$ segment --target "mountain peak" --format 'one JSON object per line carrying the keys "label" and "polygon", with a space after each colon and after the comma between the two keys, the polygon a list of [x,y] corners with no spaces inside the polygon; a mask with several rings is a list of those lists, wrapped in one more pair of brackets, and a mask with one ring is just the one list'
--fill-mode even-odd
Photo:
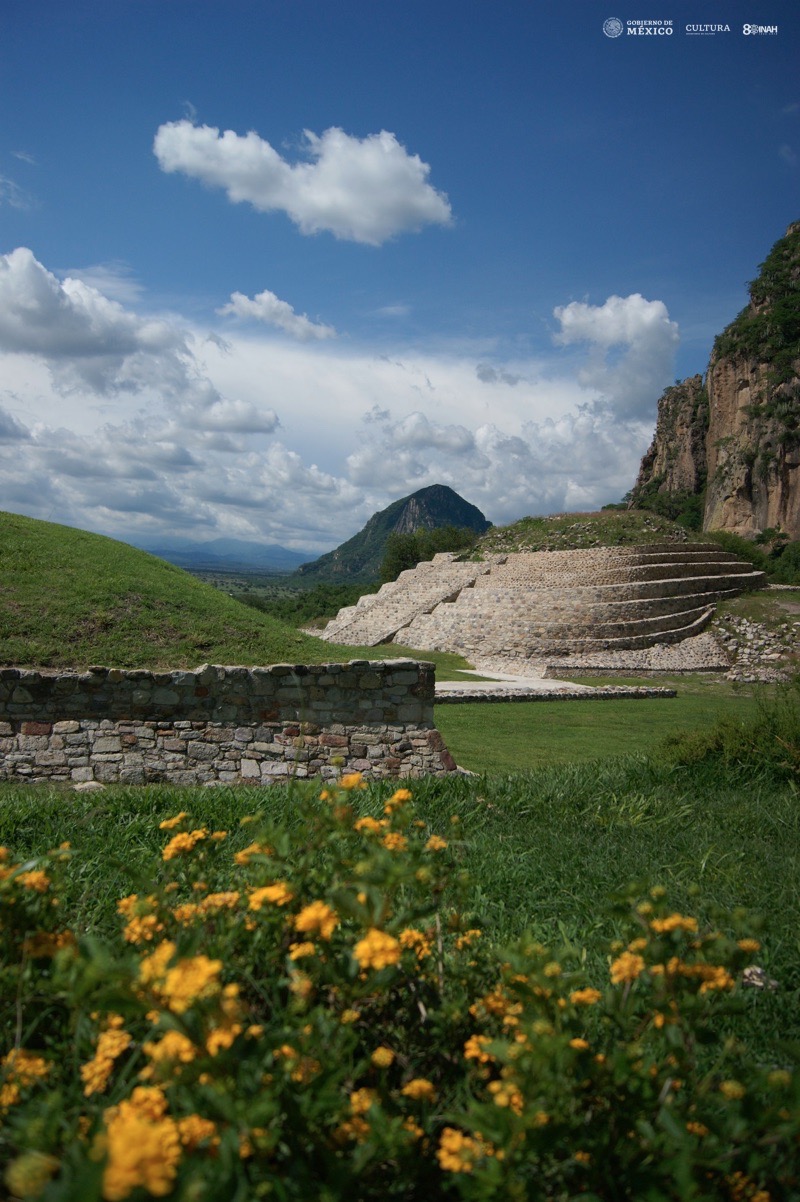
{"label": "mountain peak", "polygon": [[412,533],[420,529],[432,529],[450,525],[483,533],[492,525],[478,508],[465,500],[449,486],[434,484],[398,500],[373,515],[358,533],[334,550],[299,568],[297,574],[340,581],[377,580],[388,536],[393,533]]}

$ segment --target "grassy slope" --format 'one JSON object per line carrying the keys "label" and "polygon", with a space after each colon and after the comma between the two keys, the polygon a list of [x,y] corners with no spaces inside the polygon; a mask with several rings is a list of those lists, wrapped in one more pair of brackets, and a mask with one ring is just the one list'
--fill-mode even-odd
{"label": "grassy slope", "polygon": [[[126,544],[88,532],[0,512],[0,663],[22,666],[77,667],[93,664],[160,669],[197,666],[203,663],[269,664],[278,662],[315,663],[361,658],[396,658],[412,653],[401,647],[358,648],[330,645],[246,606],[170,564]],[[465,662],[456,656],[426,652],[424,658],[435,660],[440,677],[452,677]]]}

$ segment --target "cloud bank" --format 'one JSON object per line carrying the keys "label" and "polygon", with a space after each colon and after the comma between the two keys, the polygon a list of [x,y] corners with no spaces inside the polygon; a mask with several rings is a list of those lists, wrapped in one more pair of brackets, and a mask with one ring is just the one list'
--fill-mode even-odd
{"label": "cloud bank", "polygon": [[178,172],[211,186],[223,187],[232,203],[246,202],[260,212],[284,212],[305,235],[328,231],[337,238],[377,246],[399,234],[419,230],[427,225],[447,225],[453,220],[448,197],[428,184],[429,166],[416,155],[409,154],[393,133],[385,131],[359,139],[334,126],[318,135],[306,129],[301,149],[307,160],[291,164],[253,130],[243,135],[183,119],[161,125],[156,134],[153,149],[163,172]]}
{"label": "cloud bank", "polygon": [[140,314],[74,276],[61,281],[23,247],[0,260],[0,507],[132,539],[183,533],[199,538],[229,535],[314,551],[341,543],[389,501],[431,483],[449,484],[499,524],[528,514],[594,508],[627,492],[652,432],[658,394],[672,378],[677,331],[662,303],[635,296],[609,298],[602,304],[574,303],[556,309],[556,348],[535,358],[486,358],[486,344],[453,352],[396,346],[377,352],[314,335],[303,341],[294,322],[308,322],[268,292],[237,302],[247,316],[254,309],[283,319],[270,332],[202,331],[173,316]]}

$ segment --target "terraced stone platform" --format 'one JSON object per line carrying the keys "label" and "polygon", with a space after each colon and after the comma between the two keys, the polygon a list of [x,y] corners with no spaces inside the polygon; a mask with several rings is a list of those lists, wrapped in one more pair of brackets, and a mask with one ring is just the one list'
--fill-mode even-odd
{"label": "terraced stone platform", "polygon": [[453,554],[443,553],[400,576],[377,593],[361,598],[356,606],[343,609],[322,633],[323,639],[355,645],[374,645],[389,641],[421,649],[453,651],[468,656],[548,660],[600,652],[631,651],[678,643],[700,633],[713,615],[717,601],[766,584],[764,575],[712,543],[685,543],[499,555],[482,562],[457,563]]}

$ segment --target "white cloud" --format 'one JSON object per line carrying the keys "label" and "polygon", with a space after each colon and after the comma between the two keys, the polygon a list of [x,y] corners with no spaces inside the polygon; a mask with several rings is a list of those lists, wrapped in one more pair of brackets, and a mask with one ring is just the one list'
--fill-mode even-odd
{"label": "white cloud", "polygon": [[144,317],[74,276],[61,282],[27,251],[18,250],[0,260],[0,506],[121,536],[162,537],[178,532],[204,537],[223,535],[274,542],[310,551],[342,542],[391,501],[426,484],[447,483],[497,523],[533,513],[589,508],[620,498],[631,486],[655,421],[656,401],[666,380],[655,376],[670,364],[676,330],[663,305],[636,297],[610,298],[602,306],[570,305],[557,310],[563,349],[539,358],[506,359],[480,342],[442,349],[381,347],[381,353],[327,340],[305,342],[260,330],[196,331],[170,317]]}
{"label": "white cloud", "polygon": [[271,409],[261,409],[252,403],[239,400],[219,400],[206,409],[194,415],[195,425],[202,429],[234,433],[265,434],[272,433],[280,424],[277,414]]}
{"label": "white cloud", "polygon": [[189,355],[185,334],[165,321],[138,317],[81,280],[68,277],[62,283],[42,265],[28,248],[22,247],[0,257],[0,350],[37,356],[47,361],[58,386],[66,390],[85,385],[100,394],[134,390],[147,384],[156,373],[162,384],[166,375],[172,375],[172,388],[187,386],[187,359]]}
{"label": "white cloud", "polygon": [[129,265],[120,260],[76,268],[70,268],[61,275],[82,281],[86,285],[110,299],[125,304],[136,304],[140,299],[143,292],[142,286],[135,278]]}
{"label": "white cloud", "polygon": [[376,310],[376,314],[383,317],[395,318],[408,316],[411,311],[411,305],[403,303],[398,303],[381,307]]}
{"label": "white cloud", "polygon": [[338,238],[376,246],[401,233],[418,230],[429,224],[449,225],[452,218],[448,197],[426,182],[431,168],[416,155],[409,154],[393,133],[385,131],[359,139],[334,126],[317,135],[306,129],[302,148],[307,160],[291,164],[253,130],[243,135],[183,120],[162,124],[154,138],[154,152],[164,172],[180,172],[209,185],[223,187],[232,203],[247,202],[260,212],[284,211],[305,235],[328,231]]}
{"label": "white cloud", "polygon": [[611,296],[600,307],[578,301],[556,308],[554,314],[562,328],[555,338],[556,343],[564,346],[587,343],[590,348],[589,362],[578,371],[578,381],[586,387],[595,390],[616,415],[625,418],[641,418],[653,412],[653,401],[674,376],[674,364],[679,338],[677,323],[670,320],[666,306],[660,301],[648,301],[637,293],[625,297]]}
{"label": "white cloud", "polygon": [[4,204],[21,211],[27,211],[36,207],[35,198],[18,185],[13,179],[5,176],[0,176],[0,205]]}
{"label": "white cloud", "polygon": [[251,298],[237,291],[231,294],[230,302],[216,311],[221,315],[230,315],[245,319],[252,319],[275,326],[299,341],[323,340],[335,337],[337,332],[330,326],[314,323],[305,315],[298,315],[289,303],[281,300],[271,291],[265,290]]}

